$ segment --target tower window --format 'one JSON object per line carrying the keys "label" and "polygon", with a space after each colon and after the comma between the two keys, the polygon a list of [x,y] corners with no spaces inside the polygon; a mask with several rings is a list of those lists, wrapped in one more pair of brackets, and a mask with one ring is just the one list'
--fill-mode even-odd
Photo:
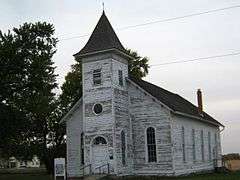
{"label": "tower window", "polygon": [[95,69],[93,72],[93,84],[96,85],[100,85],[102,83],[101,76],[101,69]]}
{"label": "tower window", "polygon": [[157,162],[156,149],[155,131],[153,127],[149,127],[148,129],[147,127],[147,146],[148,158],[148,162]]}
{"label": "tower window", "polygon": [[118,71],[119,85],[122,86],[123,86],[123,75],[122,70],[118,70]]}

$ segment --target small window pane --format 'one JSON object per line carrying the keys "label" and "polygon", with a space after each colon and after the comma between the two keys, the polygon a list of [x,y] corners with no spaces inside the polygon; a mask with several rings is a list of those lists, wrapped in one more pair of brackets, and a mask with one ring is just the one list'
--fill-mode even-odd
{"label": "small window pane", "polygon": [[123,86],[123,74],[121,70],[118,71],[119,81],[119,85],[122,86]]}
{"label": "small window pane", "polygon": [[148,128],[147,129],[147,142],[148,158],[148,162],[157,162],[156,149],[155,133],[155,132],[154,128],[150,127]]}
{"label": "small window pane", "polygon": [[101,83],[101,69],[97,69],[93,71],[93,84],[96,85],[100,85]]}

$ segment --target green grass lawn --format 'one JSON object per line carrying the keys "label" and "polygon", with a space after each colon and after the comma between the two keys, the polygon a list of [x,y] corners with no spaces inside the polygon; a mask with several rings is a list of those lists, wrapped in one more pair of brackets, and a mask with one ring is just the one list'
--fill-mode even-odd
{"label": "green grass lawn", "polygon": [[[131,177],[117,178],[120,180],[240,180],[240,171],[236,172],[226,173],[213,173],[209,174],[195,175],[184,176],[174,177],[165,177],[149,176]],[[109,178],[102,178],[101,180],[107,179],[105,180],[111,180],[110,176]]]}
{"label": "green grass lawn", "polygon": [[[120,177],[116,179],[123,180],[240,180],[240,171],[236,172],[228,173],[225,174],[221,173],[217,174],[210,174],[198,175],[182,177],[124,177]],[[53,180],[53,178],[51,176],[42,174],[40,175],[26,174],[0,174],[0,180]],[[107,180],[111,180],[110,176],[106,178],[102,178],[102,180],[106,179]]]}

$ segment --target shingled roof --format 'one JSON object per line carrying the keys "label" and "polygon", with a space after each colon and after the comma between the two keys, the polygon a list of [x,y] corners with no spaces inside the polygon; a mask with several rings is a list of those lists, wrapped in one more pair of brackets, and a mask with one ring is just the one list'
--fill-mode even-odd
{"label": "shingled roof", "polygon": [[115,49],[124,52],[126,52],[125,48],[123,46],[117,36],[108,19],[106,16],[104,10],[94,30],[85,46],[77,53],[73,56],[79,55],[83,55],[87,54],[101,51],[106,50],[110,50]]}
{"label": "shingled roof", "polygon": [[143,80],[137,79],[133,77],[130,77],[129,79],[157,99],[171,109],[176,112],[180,112],[183,113],[197,117],[201,119],[204,119],[218,125],[223,126],[222,124],[206,113],[204,111],[202,115],[198,113],[198,108],[193,104],[177,94],[173,93],[155,85],[150,83]]}

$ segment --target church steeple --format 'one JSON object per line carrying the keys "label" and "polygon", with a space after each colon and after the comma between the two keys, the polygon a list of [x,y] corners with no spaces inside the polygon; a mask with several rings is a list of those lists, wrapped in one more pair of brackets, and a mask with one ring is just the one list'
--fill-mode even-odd
{"label": "church steeple", "polygon": [[98,53],[104,51],[109,51],[116,50],[121,52],[125,54],[126,50],[121,43],[116,34],[103,10],[103,12],[94,30],[85,46],[77,53],[73,56],[84,56],[90,54]]}

